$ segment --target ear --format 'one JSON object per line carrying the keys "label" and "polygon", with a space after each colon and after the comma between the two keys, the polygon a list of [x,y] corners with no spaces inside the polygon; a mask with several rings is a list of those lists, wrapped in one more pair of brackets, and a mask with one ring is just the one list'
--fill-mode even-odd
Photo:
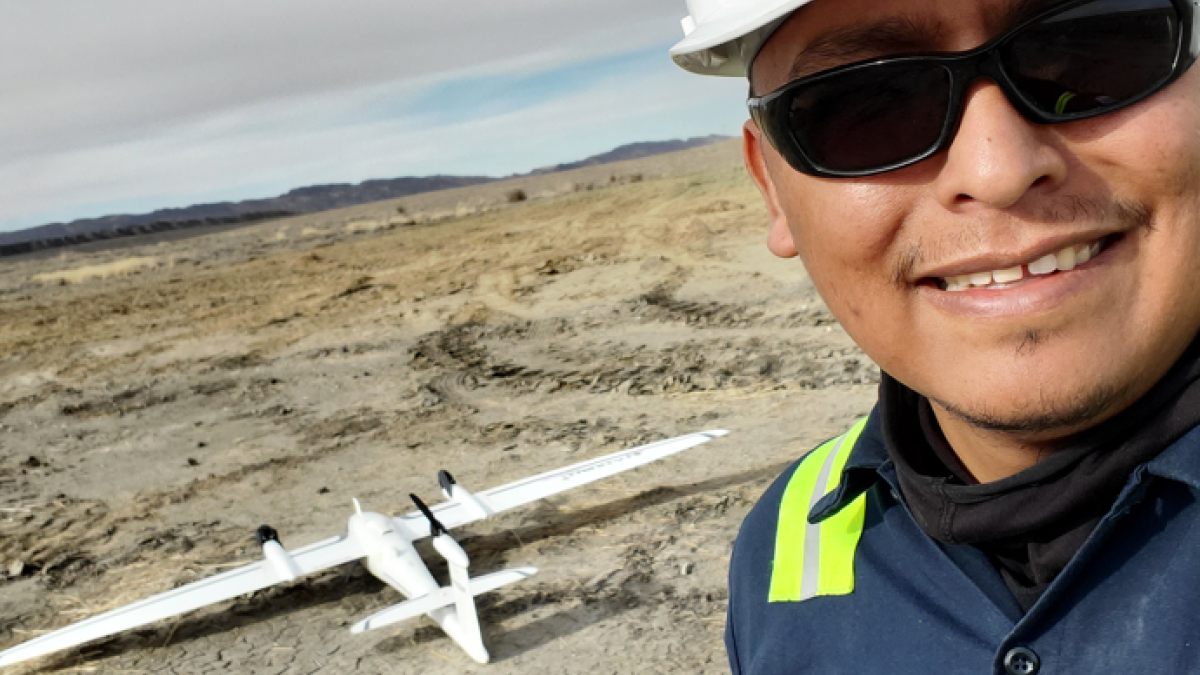
{"label": "ear", "polygon": [[745,167],[762,194],[767,206],[769,221],[768,248],[775,255],[782,258],[792,258],[798,255],[794,240],[783,211],[769,170],[766,164],[763,152],[766,140],[753,120],[747,120],[743,126],[743,156]]}

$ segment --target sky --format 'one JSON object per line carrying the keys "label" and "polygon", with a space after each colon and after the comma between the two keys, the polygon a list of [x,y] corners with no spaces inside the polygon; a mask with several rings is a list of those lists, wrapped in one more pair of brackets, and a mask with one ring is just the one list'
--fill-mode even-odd
{"label": "sky", "polygon": [[402,176],[442,174],[502,176],[582,158],[630,142],[738,133],[745,118],[745,80],[691,76],[672,64],[666,50],[681,37],[685,0],[209,0],[185,2],[154,0],[46,0],[5,3],[0,43],[0,231],[115,213],[139,213],[169,206],[273,196],[299,186]]}

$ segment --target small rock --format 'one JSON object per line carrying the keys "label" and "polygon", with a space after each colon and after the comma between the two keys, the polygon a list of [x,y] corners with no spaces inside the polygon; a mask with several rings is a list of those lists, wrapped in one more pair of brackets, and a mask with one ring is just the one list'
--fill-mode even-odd
{"label": "small rock", "polygon": [[681,574],[685,576],[690,574],[692,570],[692,563],[683,563],[680,568]]}
{"label": "small rock", "polygon": [[13,577],[20,577],[25,568],[24,562],[20,560],[13,560],[8,566],[8,576]]}
{"label": "small rock", "polygon": [[197,460],[193,458],[188,458],[187,460],[187,464],[192,467],[199,466],[200,462]]}
{"label": "small rock", "polygon": [[30,456],[22,465],[28,468],[38,468],[44,465],[44,462],[38,458],[34,456]]}
{"label": "small rock", "polygon": [[197,448],[203,448],[207,447],[207,443],[202,441],[197,443]]}
{"label": "small rock", "polygon": [[322,495],[327,494],[331,491],[328,487],[321,487],[317,492]]}

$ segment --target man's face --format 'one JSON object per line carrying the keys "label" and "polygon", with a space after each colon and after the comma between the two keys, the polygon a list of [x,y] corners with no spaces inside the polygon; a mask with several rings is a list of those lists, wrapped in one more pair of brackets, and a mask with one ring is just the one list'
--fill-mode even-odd
{"label": "man's face", "polygon": [[[1182,353],[1200,325],[1200,70],[1194,67],[1172,86],[1129,108],[1085,121],[1039,127],[1020,117],[994,83],[979,79],[969,91],[960,129],[949,150],[914,166],[868,178],[826,179],[799,174],[747,123],[746,163],[766,196],[772,219],[770,246],[777,255],[800,255],[821,295],[856,342],[889,374],[932,400],[940,416],[947,411],[977,427],[1019,432],[1032,439],[1052,439],[1099,422],[1145,393]],[[962,51],[982,44],[1011,25],[1010,1],[998,0],[819,0],[803,8],[771,38],[757,57],[752,78],[759,94],[771,91],[795,77],[866,58],[913,51]],[[1078,249],[1102,246],[1098,256],[1078,267],[1001,286],[948,290],[955,277],[1015,268],[1071,247]],[[886,27],[872,36],[844,34],[873,25]]]}

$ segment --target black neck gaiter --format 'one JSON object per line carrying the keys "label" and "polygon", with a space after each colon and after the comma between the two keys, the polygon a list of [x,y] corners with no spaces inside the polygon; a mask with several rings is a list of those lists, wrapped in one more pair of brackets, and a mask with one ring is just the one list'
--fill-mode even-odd
{"label": "black neck gaiter", "polygon": [[1133,471],[1200,423],[1200,340],[1195,341],[1164,378],[1130,408],[1078,436],[1066,446],[1030,468],[1002,480],[984,484],[975,483],[948,444],[926,399],[884,373],[880,386],[880,406],[886,449],[896,468],[902,493],[918,525],[932,538],[946,543],[975,545],[989,557],[1024,611],[1028,610],[1071,559],[1111,507]]}

